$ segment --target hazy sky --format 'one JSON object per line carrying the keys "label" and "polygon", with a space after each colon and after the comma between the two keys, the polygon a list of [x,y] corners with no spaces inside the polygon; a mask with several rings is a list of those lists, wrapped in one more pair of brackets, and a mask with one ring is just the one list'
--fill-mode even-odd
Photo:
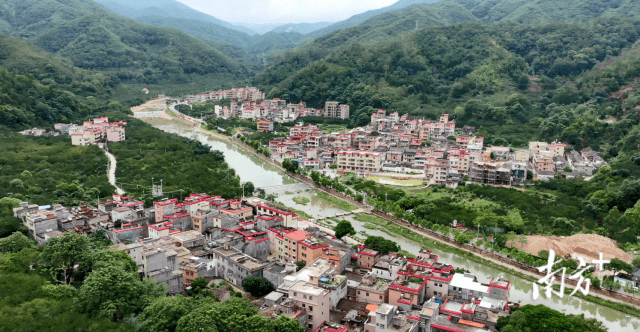
{"label": "hazy sky", "polygon": [[369,10],[385,7],[396,2],[398,0],[177,0],[191,7],[225,21],[262,24],[267,23],[296,23],[305,22],[338,21],[346,19],[353,15]]}

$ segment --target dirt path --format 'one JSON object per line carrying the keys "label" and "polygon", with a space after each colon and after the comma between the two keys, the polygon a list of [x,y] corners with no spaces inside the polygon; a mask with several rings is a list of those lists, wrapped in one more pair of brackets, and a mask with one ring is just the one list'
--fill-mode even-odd
{"label": "dirt path", "polygon": [[117,162],[115,156],[105,150],[103,150],[108,157],[109,158],[109,162],[108,179],[111,185],[112,184],[115,188],[116,186],[116,192],[118,195],[122,195],[126,192],[120,188],[116,185],[116,172]]}

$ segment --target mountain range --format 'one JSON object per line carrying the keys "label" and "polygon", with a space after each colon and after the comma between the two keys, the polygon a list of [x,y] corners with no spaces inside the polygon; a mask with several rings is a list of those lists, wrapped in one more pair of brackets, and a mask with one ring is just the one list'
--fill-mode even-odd
{"label": "mountain range", "polygon": [[87,0],[8,0],[0,4],[1,15],[0,24],[3,33],[27,40],[34,45],[70,61],[75,67],[102,71],[124,82],[155,83],[163,81],[186,82],[190,75],[226,75],[247,77],[247,69],[237,61],[225,55],[207,43],[177,30],[146,25],[115,14],[97,3]]}
{"label": "mountain range", "polygon": [[242,32],[251,36],[259,33],[253,30],[240,25],[236,25],[219,19],[215,17],[196,10],[176,0],[155,0],[151,1],[147,0],[94,0],[110,10],[120,15],[137,20],[143,19],[147,16],[174,18],[199,21],[216,24],[224,28]]}

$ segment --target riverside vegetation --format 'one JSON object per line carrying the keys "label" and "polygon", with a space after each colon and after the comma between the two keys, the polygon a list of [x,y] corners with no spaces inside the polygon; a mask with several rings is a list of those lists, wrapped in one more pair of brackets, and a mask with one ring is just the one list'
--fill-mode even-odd
{"label": "riverside vegetation", "polygon": [[[505,236],[493,234],[499,246],[526,261],[539,259],[501,246],[509,233],[563,235],[589,231],[613,237],[628,251],[637,249],[640,160],[640,128],[638,80],[640,72],[638,1],[630,0],[599,2],[575,0],[565,2],[501,0],[489,2],[445,0],[384,13],[353,27],[330,33],[275,59],[269,68],[252,78],[259,69],[230,45],[197,39],[173,28],[147,26],[117,15],[88,0],[32,0],[28,6],[17,0],[1,2],[0,32],[11,36],[0,35],[0,151],[1,214],[0,237],[21,230],[20,222],[6,216],[17,201],[78,203],[114,193],[106,178],[106,156],[96,147],[72,147],[61,137],[20,137],[15,131],[35,126],[51,129],[55,122],[78,122],[100,114],[128,121],[127,141],[109,145],[118,160],[118,180],[131,195],[149,202],[150,177],[164,180],[165,191],[221,193],[229,197],[241,197],[239,180],[221,155],[196,142],[169,135],[128,117],[127,107],[151,98],[139,92],[144,87],[171,94],[194,90],[192,83],[219,86],[254,83],[273,96],[319,108],[328,99],[351,104],[352,116],[346,123],[322,123],[342,127],[364,125],[377,107],[434,117],[446,110],[459,124],[476,126],[487,144],[522,148],[531,139],[564,140],[577,149],[588,147],[601,152],[612,166],[601,169],[591,181],[558,179],[543,183],[530,183],[526,191],[466,185],[456,191],[397,189],[347,178],[332,180],[316,175],[314,180],[363,201],[362,190],[368,194],[368,203],[415,223],[438,230],[455,219],[472,228],[504,228]],[[55,330],[67,325],[96,331],[136,328],[136,324],[161,324],[158,314],[180,316],[187,310],[190,322],[212,322],[208,326],[295,331],[287,321],[277,328],[257,317],[246,302],[198,305],[203,310],[190,310],[198,298],[166,298],[156,284],[135,278],[129,260],[104,251],[102,239],[65,239],[40,248],[15,235],[0,242],[21,244],[0,254],[1,281],[0,310],[10,331],[29,328]],[[66,262],[78,263],[82,274],[65,286],[60,284],[51,254],[68,242],[82,249]],[[103,292],[106,280],[130,280],[116,292]],[[176,320],[160,329],[191,331],[186,321]],[[103,266],[93,266],[94,251],[114,256]],[[401,231],[426,245],[438,246],[408,231]],[[264,146],[270,137],[257,135],[250,140]],[[232,129],[234,124],[212,120],[210,124]],[[128,321],[128,325],[108,321]]]}

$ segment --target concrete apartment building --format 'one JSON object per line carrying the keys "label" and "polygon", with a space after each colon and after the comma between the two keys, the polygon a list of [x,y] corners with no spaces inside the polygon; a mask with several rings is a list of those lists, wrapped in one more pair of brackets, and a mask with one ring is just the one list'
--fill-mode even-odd
{"label": "concrete apartment building", "polygon": [[258,131],[267,132],[272,132],[274,129],[274,124],[272,121],[268,120],[259,120],[257,124],[257,129]]}
{"label": "concrete apartment building", "polygon": [[330,260],[324,258],[320,258],[304,268],[294,275],[286,276],[283,283],[278,288],[279,292],[286,293],[291,300],[297,305],[307,310],[307,329],[315,330],[325,322],[330,320],[330,312],[332,305],[332,298],[331,294],[334,293],[334,301],[345,296],[346,296],[346,278],[343,276],[337,276],[336,264]]}
{"label": "concrete apartment building", "polygon": [[325,110],[324,108],[325,116],[331,118],[348,119],[349,117],[350,110],[349,105],[341,105],[337,102],[327,101],[325,104]]}
{"label": "concrete apartment building", "polygon": [[409,316],[400,312],[397,306],[384,303],[380,305],[373,311],[369,312],[367,321],[364,324],[364,328],[365,332],[385,332],[389,331],[406,332],[419,332],[418,324],[420,319],[409,318]]}
{"label": "concrete apartment building", "polygon": [[390,253],[380,257],[374,265],[372,269],[372,273],[375,277],[384,279],[390,282],[394,280],[398,277],[398,272],[404,269],[407,263],[404,257],[395,253]]}
{"label": "concrete apartment building", "polygon": [[179,268],[179,264],[182,260],[182,258],[187,256],[191,253],[185,248],[177,246],[171,239],[167,237],[156,239],[146,239],[143,243],[143,251],[141,255],[143,276],[152,278],[159,283],[163,283],[168,284],[169,292],[175,294],[183,291],[183,274]]}
{"label": "concrete apartment building", "polygon": [[264,269],[263,273],[263,277],[267,279],[272,285],[276,289],[284,282],[284,278],[291,275],[295,274],[297,268],[295,264],[291,263],[284,264],[286,263],[275,262],[270,266]]}
{"label": "concrete apartment building", "polygon": [[204,278],[215,277],[214,273],[215,269],[214,262],[215,261],[207,259],[191,256],[187,256],[179,264],[179,270],[182,271],[183,281],[183,285],[185,288],[191,286],[191,284],[195,279],[199,277]]}
{"label": "concrete apartment building", "polygon": [[248,276],[261,277],[263,276],[263,270],[270,265],[243,253],[239,250],[226,243],[225,245],[212,248],[209,251],[209,259],[212,259],[215,263],[215,270],[214,275],[221,277],[242,289],[242,280]]}
{"label": "concrete apartment building", "polygon": [[380,257],[381,255],[379,251],[370,248],[366,248],[362,247],[357,253],[357,260],[356,264],[361,268],[371,270]]}
{"label": "concrete apartment building", "polygon": [[337,158],[336,163],[339,169],[346,171],[357,171],[376,172],[381,169],[382,153],[372,152],[361,152],[342,150],[337,153]]}
{"label": "concrete apartment building", "polygon": [[380,305],[389,301],[389,283],[383,279],[378,277],[371,272],[370,272],[363,276],[361,283],[356,287],[356,298],[358,302]]}

